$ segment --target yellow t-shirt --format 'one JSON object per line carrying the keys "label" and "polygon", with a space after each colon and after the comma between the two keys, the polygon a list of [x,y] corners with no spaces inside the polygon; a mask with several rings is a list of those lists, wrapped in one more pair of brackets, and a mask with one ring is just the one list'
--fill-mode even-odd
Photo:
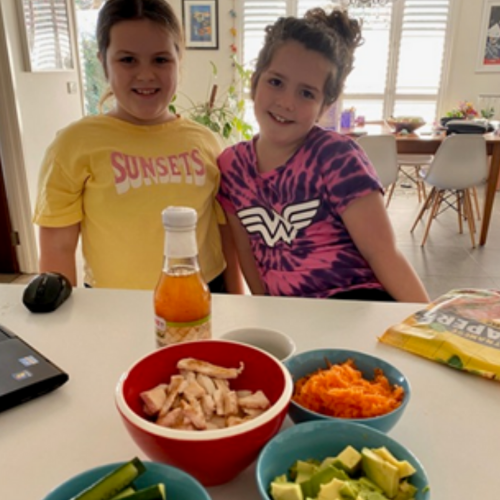
{"label": "yellow t-shirt", "polygon": [[179,117],[171,122],[152,126],[140,126],[107,116],[85,117],[62,130],[48,149],[40,172],[38,194],[33,221],[42,227],[62,227],[81,223],[82,250],[85,262],[84,282],[94,287],[141,289],[153,290],[162,270],[164,243],[164,231],[161,218],[161,211],[169,205],[194,207],[198,215],[197,236],[200,266],[205,280],[210,281],[220,274],[225,266],[217,223],[225,223],[223,214],[215,198],[219,186],[220,174],[215,160],[222,148],[217,138],[205,127],[190,120]]}

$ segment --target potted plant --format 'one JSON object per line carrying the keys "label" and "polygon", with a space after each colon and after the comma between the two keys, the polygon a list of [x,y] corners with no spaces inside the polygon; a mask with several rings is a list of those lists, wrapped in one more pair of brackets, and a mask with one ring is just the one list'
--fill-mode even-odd
{"label": "potted plant", "polygon": [[[170,107],[172,112],[177,112],[207,127],[220,136],[225,142],[232,143],[242,139],[249,140],[253,135],[252,126],[244,120],[244,98],[239,90],[244,88],[249,84],[251,76],[251,70],[246,70],[233,58],[233,63],[238,75],[238,80],[230,84],[226,90],[222,91],[216,82],[211,84],[209,94],[205,101],[197,103],[187,96],[183,95],[191,105],[186,108],[178,109],[175,102],[175,97]],[[217,67],[211,60],[212,80],[215,81],[218,73]]]}
{"label": "potted plant", "polygon": [[477,117],[478,113],[471,101],[460,101],[458,109],[454,109],[446,113],[445,117],[441,118],[440,122],[442,126],[446,126],[446,125],[450,120],[463,119],[473,119]]}

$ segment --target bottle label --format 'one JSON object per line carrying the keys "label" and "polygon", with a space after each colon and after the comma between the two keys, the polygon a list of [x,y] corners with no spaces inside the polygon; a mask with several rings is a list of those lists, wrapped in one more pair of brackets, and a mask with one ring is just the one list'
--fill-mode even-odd
{"label": "bottle label", "polygon": [[157,343],[157,347],[163,347],[170,344],[195,340],[210,339],[211,337],[211,315],[192,322],[180,323],[167,321],[163,318],[156,315],[155,318],[155,326]]}

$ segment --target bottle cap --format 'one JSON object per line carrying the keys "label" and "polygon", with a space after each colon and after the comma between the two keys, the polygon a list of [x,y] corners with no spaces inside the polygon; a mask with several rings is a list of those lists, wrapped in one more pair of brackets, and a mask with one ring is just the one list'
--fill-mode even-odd
{"label": "bottle cap", "polygon": [[171,229],[188,230],[196,228],[197,218],[197,214],[195,210],[189,207],[175,206],[170,206],[162,211],[162,221],[165,228]]}

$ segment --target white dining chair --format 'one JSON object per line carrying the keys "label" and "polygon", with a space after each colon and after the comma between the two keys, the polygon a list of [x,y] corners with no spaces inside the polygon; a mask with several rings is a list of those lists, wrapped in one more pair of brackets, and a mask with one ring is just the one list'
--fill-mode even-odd
{"label": "white dining chair", "polygon": [[471,197],[471,189],[484,183],[488,176],[488,169],[486,143],[482,135],[456,134],[445,138],[441,144],[423,178],[425,182],[431,189],[411,229],[411,233],[423,218],[426,211],[428,211],[427,220],[421,245],[424,246],[428,236],[432,222],[445,208],[452,207],[458,212],[459,232],[463,233],[463,220],[467,220],[473,249],[476,245],[474,236],[475,226]]}
{"label": "white dining chair", "polygon": [[366,135],[359,138],[358,143],[362,148],[373,165],[377,173],[381,183],[386,191],[387,196],[386,203],[386,207],[389,205],[393,192],[392,186],[395,184],[398,174],[397,147],[394,135]]}
{"label": "white dining chair", "polygon": [[426,196],[425,184],[422,179],[421,173],[423,169],[429,166],[433,159],[433,155],[403,154],[398,154],[398,160],[399,172],[409,181],[416,186],[418,199],[419,203],[425,200]]}

